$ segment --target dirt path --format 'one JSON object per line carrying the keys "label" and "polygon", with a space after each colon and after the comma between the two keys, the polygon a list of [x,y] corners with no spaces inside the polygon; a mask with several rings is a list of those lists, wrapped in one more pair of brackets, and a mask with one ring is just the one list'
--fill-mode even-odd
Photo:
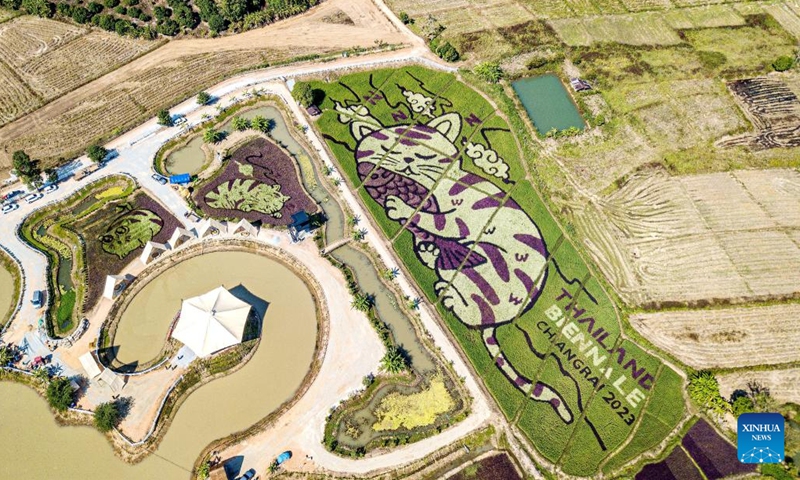
{"label": "dirt path", "polygon": [[[146,77],[148,71],[181,64],[186,59],[209,54],[253,52],[252,59],[233,62],[219,57],[209,57],[206,75],[210,78],[232,74],[239,69],[261,64],[259,52],[271,52],[274,56],[287,59],[299,54],[334,52],[356,47],[373,48],[380,42],[418,46],[421,40],[398,22],[399,26],[384,15],[389,9],[381,8],[370,0],[328,0],[305,14],[245,33],[213,39],[183,39],[175,40],[71,92],[0,129],[0,178],[7,176],[12,151],[28,144],[38,133],[42,138],[31,145],[29,153],[37,157],[48,157],[64,155],[83,146],[58,144],[44,149],[43,144],[51,142],[53,137],[76,121],[85,126],[98,123],[98,116],[109,114],[108,109],[93,108],[98,102],[109,103],[109,109],[120,108],[119,90],[130,91],[135,104],[142,106],[142,97],[153,96],[163,88],[162,80],[158,75]],[[329,23],[324,19],[339,11],[343,12],[353,21],[353,25]],[[120,124],[102,125],[107,131],[94,131],[88,134],[95,138],[108,133]],[[104,117],[114,122],[128,117],[121,113]],[[219,78],[206,84],[197,78],[198,89],[208,87]],[[176,103],[184,98],[172,98],[171,102]],[[75,140],[87,143],[91,138]]]}

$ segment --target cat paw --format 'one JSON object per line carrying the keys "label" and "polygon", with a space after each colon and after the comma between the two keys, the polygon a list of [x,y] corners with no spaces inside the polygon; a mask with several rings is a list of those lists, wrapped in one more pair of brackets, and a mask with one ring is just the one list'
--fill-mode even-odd
{"label": "cat paw", "polygon": [[448,286],[449,284],[448,282],[443,280],[438,280],[434,285],[434,291],[437,296],[441,296],[442,294]]}
{"label": "cat paw", "polygon": [[405,220],[413,213],[413,209],[406,204],[402,199],[396,196],[388,196],[385,202],[385,210],[388,217],[393,220]]}
{"label": "cat paw", "polygon": [[423,262],[428,268],[434,269],[436,261],[440,254],[440,250],[434,243],[430,242],[422,242],[417,245],[417,252],[420,258]]}

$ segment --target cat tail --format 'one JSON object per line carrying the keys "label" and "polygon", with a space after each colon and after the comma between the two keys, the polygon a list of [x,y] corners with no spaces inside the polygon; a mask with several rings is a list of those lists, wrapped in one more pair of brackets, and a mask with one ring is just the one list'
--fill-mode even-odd
{"label": "cat tail", "polygon": [[561,395],[551,387],[541,382],[534,383],[530,380],[519,373],[514,367],[506,358],[502,351],[495,334],[495,328],[491,327],[483,330],[482,334],[485,346],[498,367],[511,382],[513,384],[522,391],[532,400],[541,402],[548,403],[565,424],[571,424],[574,419],[573,414]]}

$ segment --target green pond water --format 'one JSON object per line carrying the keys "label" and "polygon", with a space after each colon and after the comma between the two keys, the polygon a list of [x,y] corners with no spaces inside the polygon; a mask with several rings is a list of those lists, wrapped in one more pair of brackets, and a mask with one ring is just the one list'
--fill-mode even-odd
{"label": "green pond water", "polygon": [[540,134],[544,135],[553,129],[559,130],[565,130],[571,127],[582,129],[586,126],[575,104],[561,81],[556,75],[549,74],[518,80],[512,83],[512,87],[523,105],[529,117]]}

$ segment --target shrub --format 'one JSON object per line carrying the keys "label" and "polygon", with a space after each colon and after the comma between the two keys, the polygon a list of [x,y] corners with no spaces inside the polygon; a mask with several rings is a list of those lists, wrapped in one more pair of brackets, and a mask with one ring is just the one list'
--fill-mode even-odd
{"label": "shrub", "polygon": [[393,346],[388,348],[386,353],[381,360],[381,366],[386,372],[394,374],[401,372],[407,369],[409,365],[408,360],[399,346]]}
{"label": "shrub", "polygon": [[109,431],[117,425],[120,419],[120,414],[116,403],[113,402],[101,403],[95,410],[94,415],[94,424],[98,430],[104,433]]}
{"label": "shrub", "polygon": [[211,95],[204,91],[200,91],[197,96],[196,101],[198,105],[205,105],[209,103],[211,99]]}
{"label": "shrub", "polygon": [[24,10],[29,14],[47,18],[52,17],[55,10],[54,4],[44,0],[22,0],[21,5]]}
{"label": "shrub", "polygon": [[115,13],[116,13],[120,15],[126,15],[128,14],[128,10],[125,6],[119,5],[118,6],[114,8]]}
{"label": "shrub", "polygon": [[400,20],[401,20],[403,24],[413,24],[414,20],[405,12],[400,12],[398,16]]}
{"label": "shrub", "polygon": [[172,126],[173,122],[170,114],[168,110],[162,109],[157,113],[158,123],[159,125],[168,126]]}
{"label": "shrub", "polygon": [[476,75],[485,81],[491,83],[497,83],[503,76],[503,72],[501,68],[498,63],[492,62],[483,62],[475,67],[474,72]]}
{"label": "shrub", "polygon": [[66,411],[73,402],[73,392],[71,384],[67,378],[61,377],[57,377],[51,381],[47,388],[46,395],[49,405],[54,409],[58,411]]}
{"label": "shrub", "polygon": [[103,3],[106,8],[113,8],[119,5],[119,0],[104,0],[104,2]]}
{"label": "shrub", "polygon": [[87,156],[95,163],[101,163],[105,158],[108,154],[108,152],[104,147],[97,145],[91,145],[87,150]]}
{"label": "shrub", "polygon": [[794,58],[787,56],[781,56],[776,59],[772,64],[774,70],[780,72],[788,70],[794,66]]}
{"label": "shrub", "polygon": [[455,62],[459,60],[460,56],[459,52],[458,52],[449,41],[437,46],[435,52],[439,57],[448,62]]}
{"label": "shrub", "polygon": [[101,12],[102,12],[104,7],[100,4],[96,2],[91,2],[87,5],[87,9],[91,17],[92,16],[93,16]]}
{"label": "shrub", "polygon": [[59,3],[57,6],[56,10],[58,14],[59,15],[63,17],[70,17],[72,16],[73,6],[67,3]]}

